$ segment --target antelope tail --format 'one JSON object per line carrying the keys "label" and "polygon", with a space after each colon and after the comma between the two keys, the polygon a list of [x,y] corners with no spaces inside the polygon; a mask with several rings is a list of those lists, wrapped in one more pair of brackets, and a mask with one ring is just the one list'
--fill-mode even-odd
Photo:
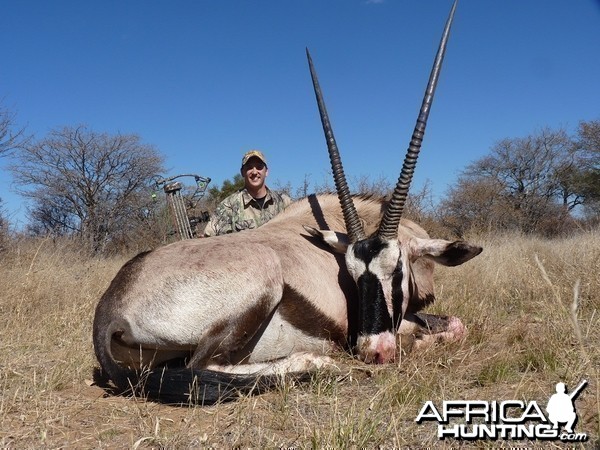
{"label": "antelope tail", "polygon": [[197,405],[208,405],[237,399],[241,395],[255,395],[274,388],[281,379],[274,375],[241,375],[202,369],[178,368],[174,369],[164,368],[158,368],[143,374],[139,379],[136,394],[163,403],[182,406]]}

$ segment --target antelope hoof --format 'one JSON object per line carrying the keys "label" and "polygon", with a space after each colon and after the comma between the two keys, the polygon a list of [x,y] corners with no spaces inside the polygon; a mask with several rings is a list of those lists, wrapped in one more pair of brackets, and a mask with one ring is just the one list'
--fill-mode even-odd
{"label": "antelope hoof", "polygon": [[311,372],[326,368],[334,368],[338,369],[333,359],[327,356],[317,355],[307,352],[293,354],[289,357],[285,366],[284,372]]}
{"label": "antelope hoof", "polygon": [[448,330],[447,332],[448,336],[448,340],[451,342],[459,341],[466,337],[467,333],[467,329],[459,318],[454,316],[450,316],[448,323]]}

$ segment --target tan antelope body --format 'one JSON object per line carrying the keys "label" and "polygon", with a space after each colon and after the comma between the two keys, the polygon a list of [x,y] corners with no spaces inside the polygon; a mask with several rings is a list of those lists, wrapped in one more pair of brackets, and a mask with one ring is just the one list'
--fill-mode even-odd
{"label": "tan antelope body", "polygon": [[417,336],[416,346],[437,339],[460,339],[465,329],[458,318],[423,315],[419,311],[434,300],[433,279],[434,262],[450,266],[462,264],[481,252],[481,248],[462,241],[453,242],[430,238],[418,224],[400,218],[421,143],[456,4],[448,19],[398,184],[388,204],[371,198],[349,196],[341,163],[310,55],[309,63],[338,195],[311,196],[298,202],[260,228],[214,238],[181,241],[135,257],[120,270],[96,308],[93,333],[95,351],[103,372],[120,388],[170,403],[211,403],[245,392],[272,386],[283,373],[304,373],[331,361],[326,355],[334,348],[351,348],[364,362],[383,363],[395,360],[398,336]]}
{"label": "tan antelope body", "polygon": [[[287,210],[260,228],[213,238],[180,241],[134,258],[121,269],[98,304],[94,322],[94,346],[102,368],[121,389],[126,389],[139,378],[135,371],[154,369],[169,361],[181,360],[192,370],[172,369],[179,377],[183,371],[202,380],[204,368],[235,374],[230,376],[221,375],[214,393],[202,392],[201,402],[211,403],[224,394],[228,385],[242,390],[242,385],[252,387],[258,375],[307,371],[322,364],[325,360],[317,356],[327,354],[334,347],[345,348],[356,330],[352,329],[352,311],[356,311],[356,286],[346,268],[344,259],[306,232],[303,226],[345,231],[343,216],[337,197],[328,195],[308,198],[292,204]],[[433,301],[433,263],[424,255],[412,263],[410,310],[398,331],[408,335],[416,332],[424,339],[430,334],[412,314]],[[367,230],[374,230],[381,219],[382,201],[358,197],[354,202]],[[410,221],[404,221],[399,230],[399,240],[407,246],[406,255],[415,238],[427,239],[425,231]],[[168,393],[167,382],[163,381],[161,391],[168,402],[187,403],[189,388],[176,395]],[[454,318],[454,330],[442,330],[447,336],[461,338],[460,320]],[[147,379],[146,393],[161,400],[161,392],[155,392]],[[155,376],[167,380],[170,372],[158,370]],[[170,388],[180,387],[173,380]]]}

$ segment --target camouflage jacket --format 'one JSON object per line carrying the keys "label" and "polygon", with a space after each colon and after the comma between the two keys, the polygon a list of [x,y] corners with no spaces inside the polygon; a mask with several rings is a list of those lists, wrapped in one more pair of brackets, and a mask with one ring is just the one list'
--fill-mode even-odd
{"label": "camouflage jacket", "polygon": [[245,188],[225,198],[217,207],[205,229],[204,234],[205,237],[225,234],[244,230],[257,228],[270,220],[285,209],[292,202],[289,196],[272,191],[267,188],[267,193],[262,208],[256,200],[248,193]]}

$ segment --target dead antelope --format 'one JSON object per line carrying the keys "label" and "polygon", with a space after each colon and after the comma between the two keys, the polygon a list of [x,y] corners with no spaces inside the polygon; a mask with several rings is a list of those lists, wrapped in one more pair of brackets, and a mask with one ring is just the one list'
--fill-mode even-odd
{"label": "dead antelope", "polygon": [[366,362],[383,363],[395,360],[397,335],[415,334],[425,340],[435,334],[443,338],[460,338],[465,329],[459,319],[430,316],[418,312],[434,300],[433,261],[449,266],[460,264],[479,254],[482,248],[460,241],[454,242],[432,239],[417,224],[400,218],[422,138],[451,25],[455,4],[447,21],[410,147],[396,188],[388,205],[371,198],[350,196],[312,61],[307,55],[328,147],[338,195],[310,196],[291,205],[287,210],[260,228],[229,235],[177,242],[135,257],[123,266],[100,300],[95,313],[93,336],[95,351],[102,370],[118,388],[166,402],[180,404],[194,403],[209,404],[258,388],[271,386],[282,373],[305,373],[330,361],[326,355],[334,348],[356,347],[357,356]]}

